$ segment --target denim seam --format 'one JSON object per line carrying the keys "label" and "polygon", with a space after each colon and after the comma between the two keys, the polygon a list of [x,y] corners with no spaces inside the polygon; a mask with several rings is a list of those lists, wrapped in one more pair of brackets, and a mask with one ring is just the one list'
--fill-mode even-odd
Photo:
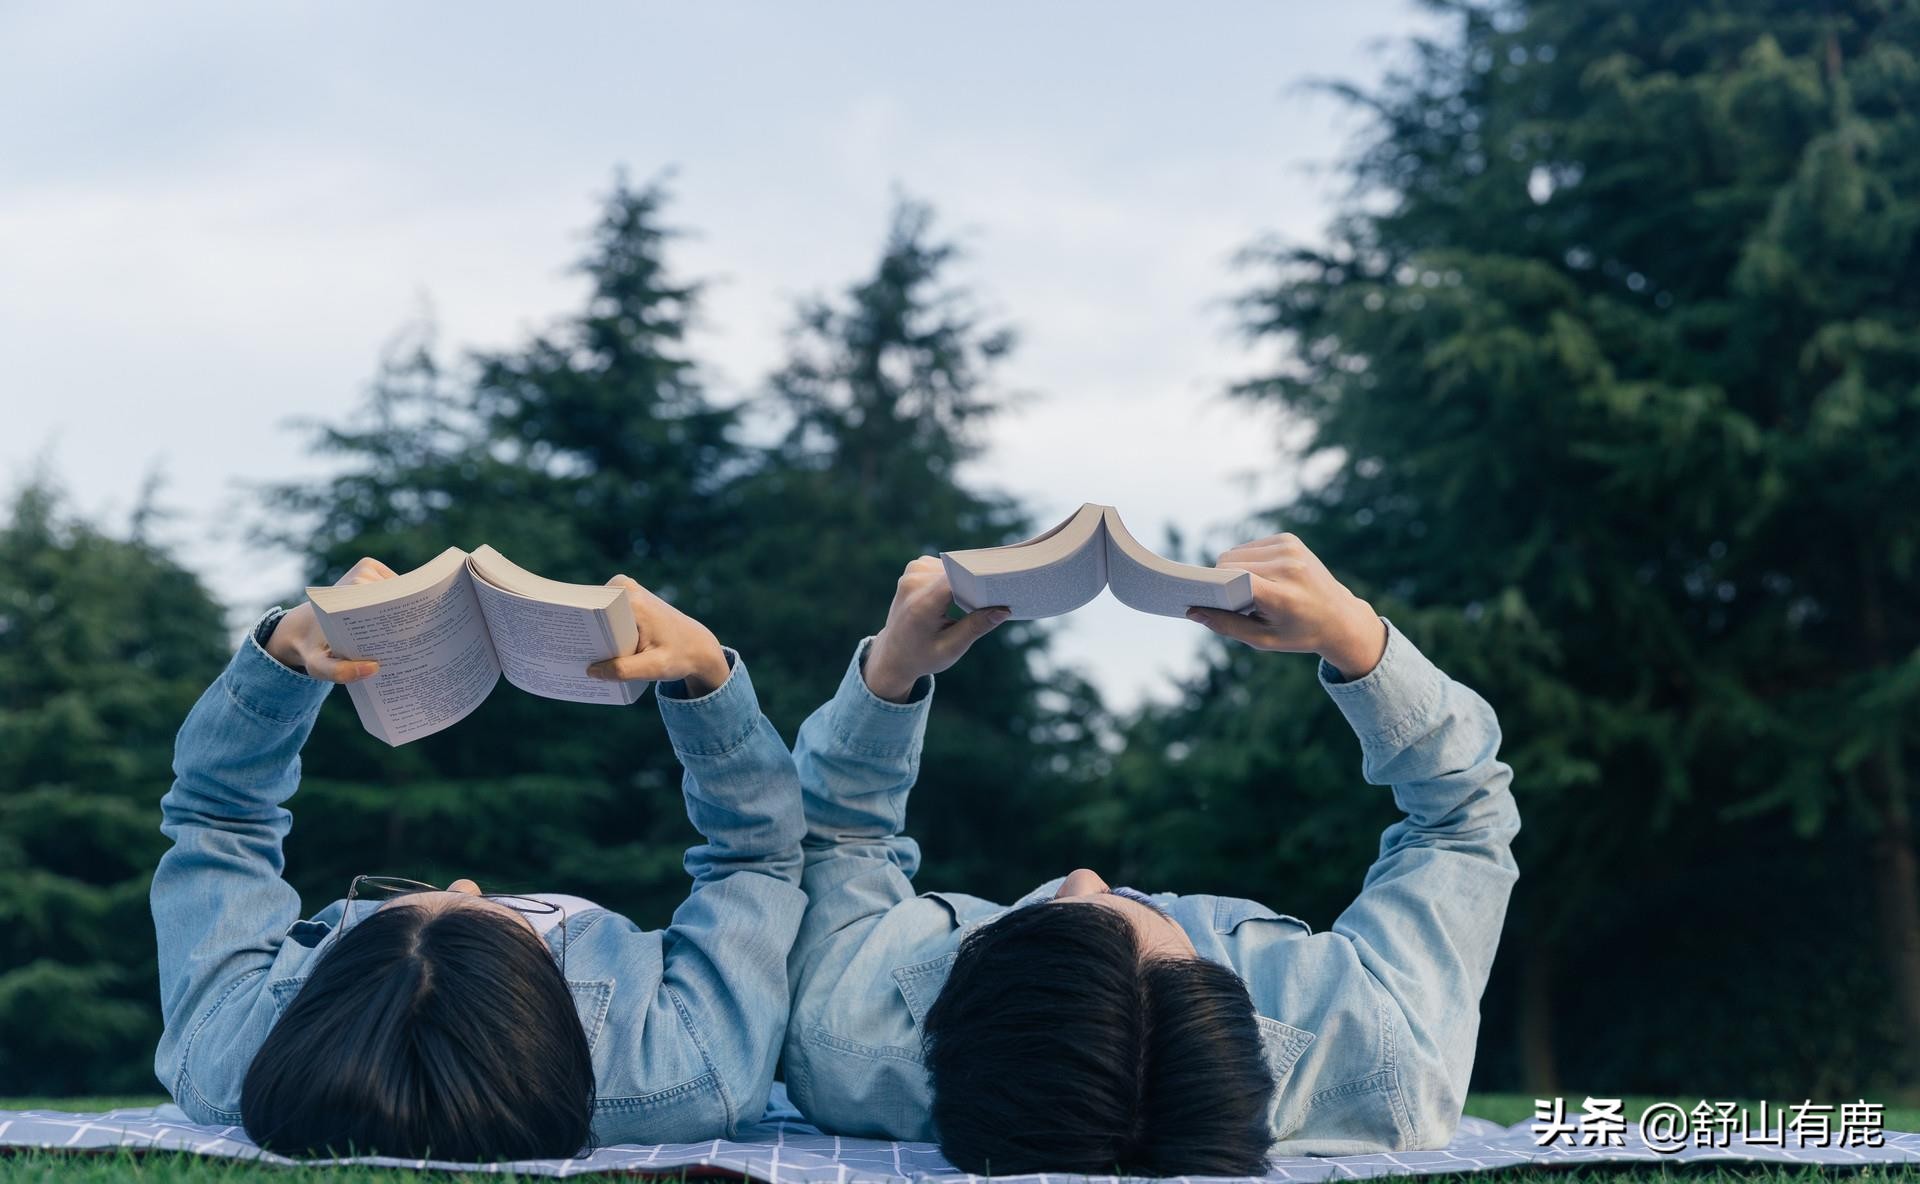
{"label": "denim seam", "polygon": [[[1386,693],[1383,689],[1394,676],[1393,672],[1406,662],[1403,652],[1412,643],[1396,629],[1374,670],[1359,679],[1335,683],[1322,680],[1324,688],[1338,703],[1377,703]],[[1414,704],[1391,723],[1378,727],[1361,737],[1365,745],[1395,745],[1416,721],[1430,714],[1443,693],[1446,679],[1424,671]]]}
{"label": "denim seam", "polygon": [[682,1083],[649,1093],[611,1098],[595,1098],[594,1110],[613,1112],[635,1110],[665,1102],[698,1090],[710,1083],[718,1085],[717,1074],[711,1071]]}
{"label": "denim seam", "polygon": [[884,759],[903,758],[917,761],[922,751],[922,743],[909,741],[905,745],[875,742],[856,739],[851,732],[835,728],[835,741],[841,748],[856,755]]}
{"label": "denim seam", "polygon": [[570,916],[566,934],[565,950],[571,951],[572,947],[603,918],[610,912],[602,907],[589,910],[584,910],[581,915],[585,920],[577,930],[573,929]]}
{"label": "denim seam", "polygon": [[201,1094],[192,1081],[183,1061],[182,1067],[176,1082],[176,1097],[183,1093],[190,1096],[195,1105],[221,1122],[230,1125],[241,1125],[242,1117],[240,1113],[215,1106]]}
{"label": "denim seam", "polygon": [[817,1023],[809,1028],[806,1034],[808,1039],[820,1045],[843,1052],[873,1059],[888,1059],[905,1061],[917,1064],[923,1063],[923,1057],[919,1050],[912,1050],[899,1046],[872,1046],[838,1036]]}
{"label": "denim seam", "polygon": [[604,1029],[606,1017],[609,1011],[614,987],[614,979],[579,980],[567,979],[566,984],[578,1011],[580,997],[575,988],[590,990],[597,1001],[591,1029],[582,1016],[582,1026],[591,1051]]}
{"label": "denim seam", "polygon": [[1324,1103],[1339,1100],[1357,1095],[1386,1091],[1391,1070],[1381,1069],[1361,1077],[1317,1091],[1309,1097],[1308,1110]]}
{"label": "denim seam", "polygon": [[936,680],[933,674],[919,674],[910,688],[908,702],[900,703],[884,699],[873,693],[864,681],[864,663],[871,647],[870,637],[858,644],[849,670],[844,677],[843,684],[851,684],[855,689],[854,700],[885,712],[900,714],[913,713],[931,698]]}
{"label": "denim seam", "polygon": [[[221,680],[228,700],[244,712],[263,722],[279,725],[296,724],[317,705],[305,707],[291,715],[281,715],[251,701],[236,690],[224,676]],[[315,681],[279,667],[287,676],[311,683]],[[275,666],[279,666],[278,661],[268,658]]]}
{"label": "denim seam", "polygon": [[189,1033],[182,1046],[177,1083],[182,1085],[208,1112],[230,1117],[233,1122],[239,1122],[239,1114],[212,1105],[193,1084],[189,1070],[191,1054],[199,1036],[211,1019],[248,980],[268,974],[270,967],[261,967],[241,974],[200,1017]]}
{"label": "denim seam", "polygon": [[804,1056],[783,1055],[782,1060],[783,1079],[787,1084],[791,1098],[797,1090],[800,1097],[810,1104],[811,1100],[812,1081],[810,1068],[805,1062]]}
{"label": "denim seam", "polygon": [[676,739],[673,746],[677,754],[683,758],[712,758],[728,756],[748,744],[754,736],[757,729],[757,719],[738,736],[723,743],[718,747],[696,746]]}
{"label": "denim seam", "polygon": [[698,1036],[689,1010],[677,991],[663,984],[662,988],[673,1002],[683,1027],[707,1069],[707,1076],[712,1078],[723,1107],[724,1117],[723,1131],[729,1136],[734,1133],[737,1119],[736,1107],[708,1049]]}
{"label": "denim seam", "polygon": [[1375,743],[1396,748],[1417,726],[1430,720],[1437,715],[1445,689],[1443,680],[1435,680],[1433,685],[1416,704],[1391,726],[1383,730],[1376,739]]}
{"label": "denim seam", "polygon": [[[1390,635],[1389,642],[1383,650],[1381,657],[1373,669],[1358,678],[1332,682],[1323,681],[1329,693],[1342,698],[1368,698],[1379,694],[1379,689],[1392,677],[1388,672],[1399,664],[1399,651],[1402,647],[1393,643],[1395,639]],[[1320,663],[1322,667],[1338,670],[1323,658]]]}
{"label": "denim seam", "polygon": [[1389,1078],[1389,1103],[1393,1111],[1395,1121],[1407,1148],[1416,1147],[1418,1133],[1405,1097],[1397,1062],[1397,1008],[1384,997],[1379,1001],[1384,1059]]}
{"label": "denim seam", "polygon": [[[854,687],[853,698],[863,708],[901,716],[915,714],[930,697],[931,691],[905,702],[896,702],[879,697],[865,684],[863,674],[849,674],[848,683]],[[931,676],[923,675],[919,678],[930,680]],[[918,680],[914,687],[918,690]]]}

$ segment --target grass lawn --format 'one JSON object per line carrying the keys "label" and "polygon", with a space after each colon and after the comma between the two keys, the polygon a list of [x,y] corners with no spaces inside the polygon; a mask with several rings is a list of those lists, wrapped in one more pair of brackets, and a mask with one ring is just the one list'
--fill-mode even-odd
{"label": "grass lawn", "polygon": [[[511,1176],[426,1173],[368,1167],[322,1167],[289,1169],[167,1153],[140,1155],[118,1152],[83,1154],[32,1150],[0,1155],[0,1184],[87,1184],[129,1181],[139,1184],[250,1184],[296,1180],[343,1184],[448,1184],[458,1181],[498,1184]],[[1693,1184],[1810,1184],[1854,1177],[1854,1173],[1806,1168],[1661,1166],[1578,1170],[1516,1169],[1497,1174],[1500,1181],[1533,1184],[1638,1184],[1670,1180]],[[0,1098],[0,1109],[52,1108],[87,1111],[157,1104],[165,1099],[147,1096],[102,1098]],[[1475,1094],[1466,1105],[1467,1113],[1507,1125],[1532,1119],[1535,1107],[1531,1095]],[[1858,1178],[1920,1184],[1920,1167],[1872,1168],[1858,1173]],[[1888,1130],[1920,1131],[1920,1108],[1887,1107],[1885,1125]],[[1636,1097],[1625,1099],[1624,1114],[1636,1118],[1650,1101],[1673,1101],[1688,1109],[1701,1099]],[[1582,1098],[1568,1094],[1568,1111],[1578,1114]],[[1482,1177],[1435,1177],[1423,1179],[1471,1181]]]}

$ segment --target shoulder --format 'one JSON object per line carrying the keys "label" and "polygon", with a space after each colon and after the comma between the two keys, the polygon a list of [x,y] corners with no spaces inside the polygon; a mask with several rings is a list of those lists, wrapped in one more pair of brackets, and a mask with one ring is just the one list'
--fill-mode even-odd
{"label": "shoulder", "polygon": [[811,1122],[832,1133],[903,1139],[930,1140],[930,1095],[922,1054],[922,1027],[927,1011],[942,990],[965,933],[1006,911],[1003,906],[964,894],[926,893],[896,904],[841,938],[829,956],[814,960],[811,971],[797,986],[786,1041],[786,1076],[793,1100]]}
{"label": "shoulder", "polygon": [[[311,921],[296,922],[269,965],[237,974],[211,994],[206,1005],[189,1018],[185,1031],[179,1034],[178,1053],[171,1067],[161,1067],[164,1085],[177,1104],[197,1122],[232,1126],[240,1124],[240,1101],[245,1075],[268,1033],[305,982],[315,959],[317,941],[329,931],[327,926]],[[303,931],[313,936],[314,944],[302,944]]]}

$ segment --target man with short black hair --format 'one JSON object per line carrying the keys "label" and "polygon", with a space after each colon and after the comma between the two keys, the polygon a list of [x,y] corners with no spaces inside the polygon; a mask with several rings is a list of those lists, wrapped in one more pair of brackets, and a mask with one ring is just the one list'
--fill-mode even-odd
{"label": "man with short black hair", "polygon": [[1039,1171],[1173,1175],[1260,1174],[1269,1154],[1346,1154],[1443,1146],[1454,1134],[1466,1093],[1484,989],[1517,870],[1509,846],[1520,825],[1492,711],[1476,693],[1437,670],[1403,634],[1338,582],[1297,538],[1286,533],[1235,547],[1218,564],[1251,572],[1256,606],[1249,615],[1194,608],[1190,618],[1258,649],[1319,654],[1321,682],[1360,738],[1365,780],[1390,787],[1404,818],[1388,828],[1359,896],[1324,934],[1250,900],[1135,892],[1083,869],[1043,885],[1009,908],[965,895],[914,892],[919,847],[902,833],[936,675],[1008,615],[993,607],[948,620],[951,593],[937,557],[909,563],[880,634],[862,641],[835,697],[805,721],[794,750],[808,817],[803,884],[810,903],[789,963],[794,1002],[782,1062],[791,1097],[812,1122],[833,1133],[937,1141],[958,1168],[1001,1175]]}

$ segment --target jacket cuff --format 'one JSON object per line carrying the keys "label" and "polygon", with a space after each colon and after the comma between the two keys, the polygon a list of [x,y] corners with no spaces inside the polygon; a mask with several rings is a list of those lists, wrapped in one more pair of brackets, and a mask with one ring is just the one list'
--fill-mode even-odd
{"label": "jacket cuff", "polygon": [[249,627],[246,636],[222,676],[229,696],[239,706],[257,716],[272,722],[293,722],[309,718],[317,711],[334,684],[291,669],[267,653],[258,640],[261,632],[270,622],[276,623],[287,611],[277,606],[268,610]]}
{"label": "jacket cuff", "polygon": [[1338,670],[1322,658],[1318,668],[1318,678],[1366,749],[1392,749],[1440,710],[1447,678],[1389,619],[1380,618],[1387,627],[1387,643],[1381,659],[1371,672],[1355,680],[1343,681]]}
{"label": "jacket cuff", "polygon": [[729,669],[727,680],[708,694],[689,698],[685,679],[655,683],[655,697],[676,753],[683,757],[720,755],[740,746],[753,734],[762,715],[744,661],[733,647],[721,647]]}
{"label": "jacket cuff", "polygon": [[833,736],[848,749],[872,756],[900,756],[920,749],[931,705],[934,682],[933,675],[922,675],[916,680],[905,703],[892,702],[875,695],[864,681],[863,666],[875,638],[869,636],[860,642],[829,707],[827,721]]}

